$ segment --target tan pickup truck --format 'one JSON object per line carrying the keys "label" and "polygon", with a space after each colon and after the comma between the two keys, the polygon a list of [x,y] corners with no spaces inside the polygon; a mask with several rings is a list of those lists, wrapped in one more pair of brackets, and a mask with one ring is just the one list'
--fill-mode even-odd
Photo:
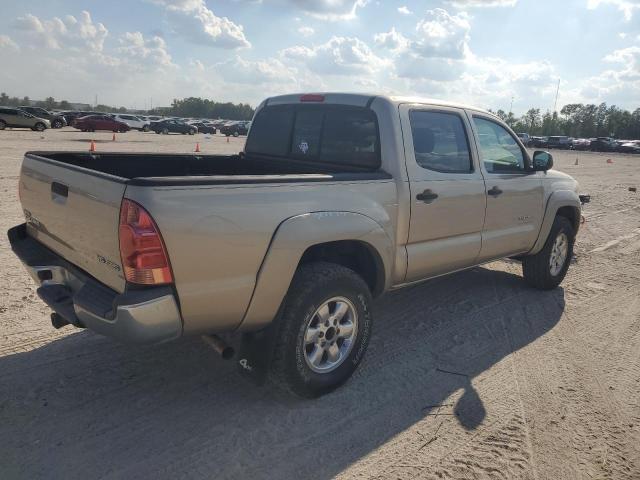
{"label": "tan pickup truck", "polygon": [[241,344],[236,359],[241,370],[265,374],[289,390],[303,396],[319,396],[346,381],[362,359],[372,330],[372,300],[386,291],[505,257],[521,259],[525,282],[538,289],[555,289],[568,270],[582,211],[576,180],[552,169],[552,155],[538,150],[531,158],[515,134],[493,114],[471,107],[437,101],[381,96],[329,93],[279,96],[265,100],[257,109],[244,151],[237,155],[28,152],[22,166],[19,191],[26,222],[9,230],[10,245],[39,285],[38,294],[51,308],[54,327],[72,324],[127,342],[163,342],[190,335],[202,335],[224,353],[231,352],[217,334],[238,332]]}

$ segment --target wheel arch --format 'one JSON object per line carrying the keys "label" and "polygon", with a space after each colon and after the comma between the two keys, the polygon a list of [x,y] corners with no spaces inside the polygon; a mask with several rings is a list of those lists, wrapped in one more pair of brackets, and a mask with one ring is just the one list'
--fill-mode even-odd
{"label": "wheel arch", "polygon": [[551,194],[547,203],[539,234],[533,248],[528,253],[529,256],[537,253],[543,248],[556,216],[562,216],[566,218],[571,222],[576,235],[580,226],[581,210],[581,206],[579,198],[575,192],[567,190],[559,190]]}
{"label": "wheel arch", "polygon": [[388,288],[393,264],[393,242],[381,225],[371,218],[361,214],[352,212],[314,212],[289,218],[280,224],[273,237],[258,273],[253,294],[239,330],[256,330],[269,324],[275,316],[289,288],[292,279],[299,265],[317,260],[330,261],[353,269],[361,275],[372,291],[372,295],[379,295]]}

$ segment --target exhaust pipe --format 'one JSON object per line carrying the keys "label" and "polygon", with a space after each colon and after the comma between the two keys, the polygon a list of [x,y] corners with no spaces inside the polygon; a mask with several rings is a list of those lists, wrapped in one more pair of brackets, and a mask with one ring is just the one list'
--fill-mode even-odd
{"label": "exhaust pipe", "polygon": [[50,315],[52,325],[55,329],[59,329],[65,326],[70,324],[70,322],[68,321],[63,317],[57,313],[53,312],[55,313],[51,313],[51,317]]}
{"label": "exhaust pipe", "polygon": [[203,335],[202,340],[215,350],[223,359],[228,360],[232,358],[235,353],[234,349],[218,336],[216,335]]}

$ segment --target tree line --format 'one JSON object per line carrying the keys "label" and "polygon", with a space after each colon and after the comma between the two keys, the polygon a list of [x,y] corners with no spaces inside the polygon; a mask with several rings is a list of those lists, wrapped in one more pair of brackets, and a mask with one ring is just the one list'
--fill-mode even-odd
{"label": "tree line", "polygon": [[[493,112],[517,132],[526,132],[533,136],[564,135],[577,138],[591,138],[601,136],[610,136],[623,139],[640,139],[640,107],[631,112],[613,105],[608,107],[606,103],[597,104],[567,104],[558,112],[547,111],[543,113],[537,108],[531,108],[522,117],[516,117],[512,112],[506,113],[503,109]],[[255,110],[248,104],[227,102],[223,103],[197,97],[189,97],[182,99],[174,99],[170,107],[161,107],[146,111],[140,110],[136,112],[143,114],[185,117],[238,120],[251,120]],[[3,91],[0,95],[0,106],[34,105],[45,109],[71,110],[71,105],[67,100],[57,101],[51,96],[44,100],[33,102],[26,96],[22,98],[9,96]],[[114,107],[106,105],[96,105],[92,110],[102,112],[116,112],[123,113],[129,111],[124,107]]]}
{"label": "tree line", "polygon": [[251,120],[255,110],[248,104],[241,103],[235,104],[230,102],[222,103],[196,97],[189,97],[182,99],[174,99],[170,108],[156,108],[153,113],[161,114],[169,116],[207,118],[215,119],[219,118],[233,120]]}
{"label": "tree line", "polygon": [[[253,117],[254,109],[248,104],[241,103],[237,104],[229,102],[223,103],[195,97],[189,97],[184,99],[174,99],[170,107],[160,107],[149,110],[137,110],[136,113],[155,115],[186,117],[238,120],[249,120]],[[31,101],[29,97],[10,97],[3,91],[0,95],[0,106],[14,106],[28,105],[40,107],[49,110],[72,110],[72,106],[67,100],[57,101],[52,97],[37,101]],[[116,107],[101,104],[91,107],[91,111],[124,113],[130,111],[124,107]]]}
{"label": "tree line", "polygon": [[547,111],[542,114],[539,108],[531,108],[521,117],[517,118],[511,112],[507,113],[500,109],[494,113],[509,125],[517,132],[526,132],[533,136],[563,135],[578,138],[609,137],[624,139],[640,139],[640,107],[631,112],[613,105],[608,107],[604,102],[599,105],[591,104],[567,104],[558,112]]}

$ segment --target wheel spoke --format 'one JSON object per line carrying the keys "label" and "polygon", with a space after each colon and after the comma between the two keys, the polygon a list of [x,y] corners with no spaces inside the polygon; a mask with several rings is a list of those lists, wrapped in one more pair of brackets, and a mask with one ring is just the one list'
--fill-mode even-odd
{"label": "wheel spoke", "polygon": [[317,314],[321,322],[323,323],[329,320],[330,314],[329,308],[328,304],[324,304],[317,312]]}
{"label": "wheel spoke", "polygon": [[311,364],[316,367],[319,367],[322,360],[323,355],[324,351],[323,349],[316,345],[312,351],[312,352],[308,354],[308,358]]}
{"label": "wheel spoke", "polygon": [[347,323],[339,325],[340,333],[337,335],[342,338],[350,338],[352,335],[354,330],[354,326],[352,322]]}
{"label": "wheel spoke", "polygon": [[344,302],[336,302],[336,307],[334,315],[334,318],[340,322],[348,311],[349,310],[349,306]]}
{"label": "wheel spoke", "polygon": [[306,330],[305,337],[305,344],[309,344],[314,343],[317,341],[319,332],[319,328],[315,327],[316,328],[310,327]]}
{"label": "wheel spoke", "polygon": [[339,359],[340,355],[340,350],[337,344],[333,343],[327,350],[328,360],[331,362],[335,362]]}

